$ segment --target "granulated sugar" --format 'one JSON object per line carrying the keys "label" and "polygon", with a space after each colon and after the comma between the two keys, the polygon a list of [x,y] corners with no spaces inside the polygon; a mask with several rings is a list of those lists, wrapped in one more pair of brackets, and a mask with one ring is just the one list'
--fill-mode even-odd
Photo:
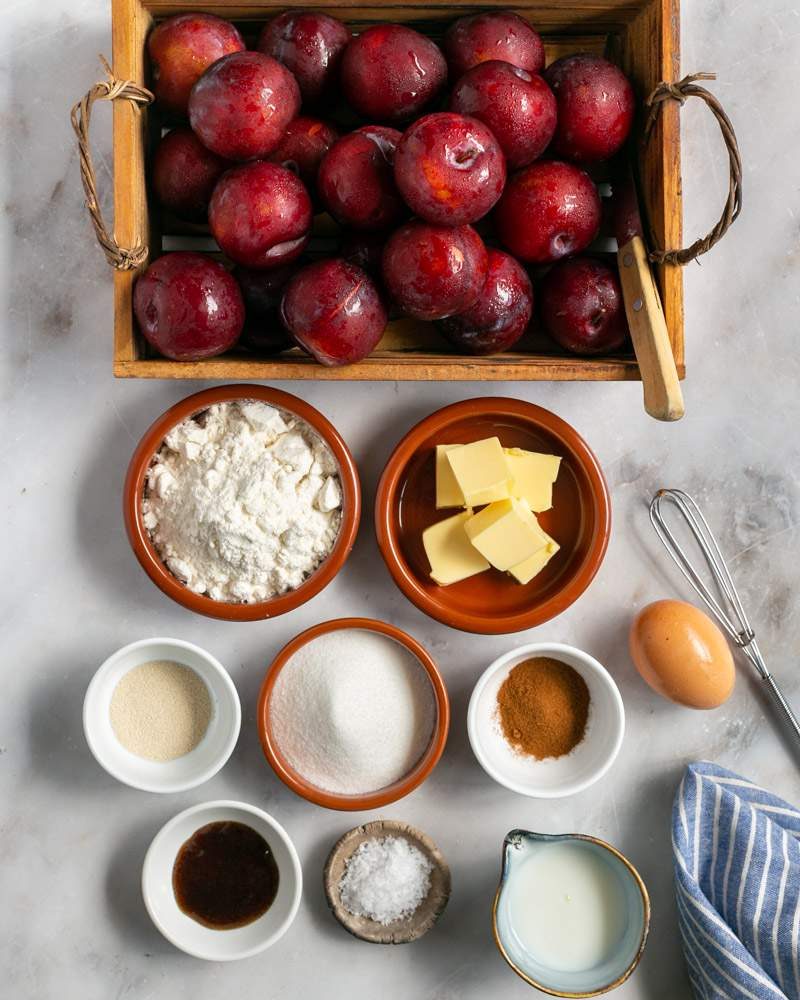
{"label": "granulated sugar", "polygon": [[201,742],[211,718],[212,705],[208,688],[200,676],[188,667],[173,661],[151,661],[130,669],[118,682],[112,694],[110,706],[110,721],[116,737],[127,750],[143,758],[164,762],[187,754]]}
{"label": "granulated sugar", "polygon": [[270,709],[274,738],[286,761],[311,784],[337,794],[366,794],[380,789],[402,778],[415,766],[430,742],[437,714],[431,682],[416,657],[402,645],[385,635],[362,629],[345,629],[320,635],[300,648],[282,668],[272,693]]}
{"label": "granulated sugar", "polygon": [[409,916],[416,911],[429,892],[432,864],[419,849],[403,838],[390,836],[383,838],[376,838],[362,842],[348,860],[339,887],[342,903],[349,912],[358,916],[364,916],[384,925]]}

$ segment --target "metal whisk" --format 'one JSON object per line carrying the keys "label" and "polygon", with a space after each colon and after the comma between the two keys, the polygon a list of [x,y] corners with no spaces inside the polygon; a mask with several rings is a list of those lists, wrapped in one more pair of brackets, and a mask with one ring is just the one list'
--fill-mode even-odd
{"label": "metal whisk", "polygon": [[[650,506],[650,518],[656,532],[670,555],[685,577],[719,623],[756,669],[768,691],[796,736],[800,740],[800,723],[765,664],[752,629],[718,544],[704,516],[695,501],[684,490],[662,489],[654,497]],[[665,521],[664,508],[667,503],[672,504],[684,519],[706,562],[709,571],[717,588],[717,595],[709,588]]]}

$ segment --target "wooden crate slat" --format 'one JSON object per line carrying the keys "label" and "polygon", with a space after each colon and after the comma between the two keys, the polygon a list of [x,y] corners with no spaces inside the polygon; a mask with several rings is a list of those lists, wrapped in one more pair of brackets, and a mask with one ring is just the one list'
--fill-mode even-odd
{"label": "wooden crate slat", "polygon": [[[152,245],[149,229],[145,179],[145,136],[146,118],[131,102],[119,100],[113,106],[114,214],[114,232],[117,242],[124,247],[130,247],[142,241]],[[118,77],[143,83],[145,78],[144,59],[145,40],[152,17],[138,0],[112,0],[112,45],[114,70]],[[114,271],[114,359],[131,361],[137,356],[132,311],[132,290],[137,272]]]}
{"label": "wooden crate slat", "polygon": [[[674,102],[667,102],[662,108],[657,125],[640,158],[640,179],[643,213],[662,247],[674,248],[682,246],[682,205],[679,106]],[[662,80],[677,81],[680,77],[679,41],[680,35],[679,0],[652,0],[628,27],[626,42],[623,48],[623,67],[633,80],[641,108],[652,89]],[[655,269],[676,363],[680,365],[684,363],[682,270],[676,265],[664,265]]]}
{"label": "wooden crate slat", "polygon": [[[157,358],[131,362],[115,362],[114,373],[120,377],[253,380],[286,379],[380,381],[577,381],[586,379],[585,363],[577,358],[545,357],[471,359],[454,362],[451,356],[438,357],[422,355],[407,358],[388,354],[384,357],[374,355],[356,365],[339,368],[326,368],[309,359],[247,359],[240,355],[209,359],[204,361],[176,363]],[[639,380],[638,366],[634,360],[603,358],[592,361],[592,381]]]}
{"label": "wooden crate slat", "polygon": [[643,6],[642,0],[567,0],[561,3],[540,3],[533,0],[528,4],[508,3],[503,0],[481,0],[481,4],[438,2],[427,0],[410,0],[404,3],[367,6],[357,0],[341,0],[336,4],[308,4],[300,0],[261,0],[253,4],[215,0],[197,3],[192,0],[146,0],[145,6],[154,17],[164,17],[183,12],[201,10],[234,20],[260,20],[264,18],[262,11],[296,7],[332,12],[347,11],[347,19],[354,18],[369,21],[406,21],[418,19],[428,20],[457,17],[474,12],[478,9],[493,9],[513,10],[534,20],[540,30],[572,33],[588,26],[595,30],[616,30],[623,24],[636,18]]}

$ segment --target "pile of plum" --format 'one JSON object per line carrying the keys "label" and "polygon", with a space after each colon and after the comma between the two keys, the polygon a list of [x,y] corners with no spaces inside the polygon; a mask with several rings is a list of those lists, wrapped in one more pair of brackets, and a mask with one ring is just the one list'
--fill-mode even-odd
{"label": "pile of plum", "polygon": [[[141,332],[153,347],[168,358],[188,361],[217,355],[238,344],[265,356],[297,344],[324,365],[350,364],[367,356],[377,346],[391,314],[436,322],[443,336],[464,354],[488,354],[511,348],[530,325],[535,303],[530,271],[539,282],[536,297],[541,327],[564,349],[586,355],[618,350],[628,337],[617,273],[600,258],[581,255],[599,235],[602,201],[586,168],[611,157],[623,146],[631,127],[635,103],[630,82],[616,66],[594,54],[563,57],[546,68],[542,39],[527,21],[508,11],[463,16],[447,29],[442,46],[405,25],[377,24],[354,36],[345,24],[321,12],[289,11],[266,23],[251,51],[234,25],[208,14],[181,14],[159,23],[147,39],[154,94],[167,120],[177,122],[156,147],[150,170],[151,191],[166,210],[182,220],[205,223],[234,270],[230,271],[208,254],[172,251],[154,260],[134,286],[134,310]],[[308,256],[314,215],[325,210],[338,224],[335,256]]]}

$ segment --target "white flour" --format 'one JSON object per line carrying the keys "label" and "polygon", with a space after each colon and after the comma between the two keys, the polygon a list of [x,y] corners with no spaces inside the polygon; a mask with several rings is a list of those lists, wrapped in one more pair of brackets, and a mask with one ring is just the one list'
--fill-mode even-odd
{"label": "white flour", "polygon": [[328,447],[305,421],[256,400],[213,405],[199,417],[184,421],[169,432],[149,471],[143,510],[144,522],[159,554],[171,572],[196,593],[204,593],[216,601],[257,602],[297,588],[331,551],[341,523],[341,494],[336,460]]}
{"label": "white flour", "polygon": [[290,765],[313,785],[340,795],[372,793],[404,777],[416,764],[430,743],[436,719],[436,708],[431,682],[417,658],[401,644],[386,636],[363,629],[344,629],[320,635],[301,647],[282,668],[271,696],[270,713],[275,741]]}

